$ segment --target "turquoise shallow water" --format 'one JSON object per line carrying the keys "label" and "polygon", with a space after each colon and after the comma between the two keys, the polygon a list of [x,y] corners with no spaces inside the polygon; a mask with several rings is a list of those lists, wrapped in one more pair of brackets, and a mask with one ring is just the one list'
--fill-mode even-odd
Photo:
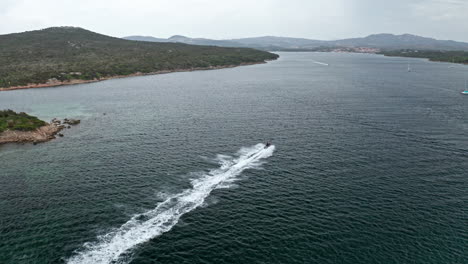
{"label": "turquoise shallow water", "polygon": [[[81,118],[82,124],[64,132],[65,137],[44,144],[0,145],[0,263],[365,263],[467,263],[468,139],[468,97],[459,94],[468,76],[468,66],[449,68],[448,64],[368,55],[320,53],[281,53],[281,59],[267,64],[212,71],[191,72],[111,80],[98,83],[63,87],[0,92],[0,108],[9,108],[34,114],[42,118]],[[265,150],[258,144],[271,139],[276,149]],[[414,72],[406,72],[408,60]]]}

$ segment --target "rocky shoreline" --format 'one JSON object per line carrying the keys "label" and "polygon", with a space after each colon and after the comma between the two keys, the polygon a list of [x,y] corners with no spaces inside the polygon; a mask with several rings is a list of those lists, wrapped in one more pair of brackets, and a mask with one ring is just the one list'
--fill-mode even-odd
{"label": "rocky shoreline", "polygon": [[7,130],[0,133],[0,144],[13,143],[31,143],[35,144],[49,141],[56,138],[56,135],[63,137],[63,135],[60,131],[66,128],[71,128],[72,125],[76,125],[80,123],[80,120],[74,119],[69,119],[59,120],[55,118],[48,124],[31,131],[25,131]]}
{"label": "rocky shoreline", "polygon": [[49,79],[48,82],[40,84],[30,84],[22,86],[17,86],[0,88],[0,91],[6,91],[22,89],[39,88],[51,87],[67,85],[71,85],[89,83],[102,81],[112,79],[140,76],[163,74],[177,72],[186,72],[206,70],[212,70],[228,68],[235,68],[233,67],[252,65],[263,64],[267,62],[253,62],[251,63],[242,63],[238,65],[211,66],[209,67],[199,67],[186,69],[166,70],[159,71],[155,72],[145,73],[138,72],[133,74],[125,75],[119,75],[108,77],[101,78],[99,79],[87,80],[73,79],[69,81],[61,81],[54,79]]}

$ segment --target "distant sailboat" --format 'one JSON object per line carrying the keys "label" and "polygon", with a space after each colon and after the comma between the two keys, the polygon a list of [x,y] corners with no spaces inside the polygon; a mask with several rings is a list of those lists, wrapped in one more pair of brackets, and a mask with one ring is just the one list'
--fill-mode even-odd
{"label": "distant sailboat", "polygon": [[467,95],[468,95],[468,88],[467,83],[468,83],[465,79],[465,91],[461,92],[462,94]]}
{"label": "distant sailboat", "polygon": [[411,68],[409,62],[408,65],[408,72],[411,72]]}

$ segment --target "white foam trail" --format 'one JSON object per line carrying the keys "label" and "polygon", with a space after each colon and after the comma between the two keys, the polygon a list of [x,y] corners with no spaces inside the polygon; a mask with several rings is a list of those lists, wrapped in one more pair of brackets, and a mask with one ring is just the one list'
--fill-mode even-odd
{"label": "white foam trail", "polygon": [[312,61],[313,63],[326,66],[329,66],[329,64],[322,62],[316,61]]}
{"label": "white foam trail", "polygon": [[192,181],[192,188],[184,190],[180,193],[170,196],[164,201],[158,204],[157,207],[143,214],[133,216],[130,220],[114,231],[102,236],[99,236],[97,241],[92,243],[85,243],[82,249],[66,261],[71,264],[77,263],[84,264],[125,263],[130,259],[123,259],[122,255],[130,254],[130,250],[136,246],[160,235],[170,230],[179,220],[182,215],[195,209],[203,204],[205,200],[214,189],[226,187],[226,184],[232,183],[245,169],[254,168],[261,165],[260,160],[271,156],[275,148],[273,145],[266,149],[264,144],[258,144],[249,148],[242,148],[238,154],[238,158],[231,158],[229,161],[226,156],[222,156],[220,168],[212,170],[201,177]]}

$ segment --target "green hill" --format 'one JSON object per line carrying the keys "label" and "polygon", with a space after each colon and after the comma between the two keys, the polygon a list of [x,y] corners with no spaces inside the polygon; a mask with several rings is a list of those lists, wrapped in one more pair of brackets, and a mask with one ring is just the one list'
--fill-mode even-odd
{"label": "green hill", "polygon": [[8,129],[11,130],[25,131],[29,131],[34,130],[47,124],[43,121],[34,116],[31,116],[25,113],[21,112],[22,113],[17,113],[11,110],[0,110],[0,133]]}
{"label": "green hill", "polygon": [[22,86],[32,83],[40,84],[54,78],[61,81],[76,79],[89,80],[120,75],[126,75],[139,72],[146,73],[169,70],[176,70],[233,65],[262,62],[266,60],[276,59],[279,55],[248,48],[230,48],[210,46],[197,46],[178,43],[156,43],[126,40],[103,35],[80,28],[70,27],[55,27],[41,30],[4,35],[0,35],[0,87]]}

